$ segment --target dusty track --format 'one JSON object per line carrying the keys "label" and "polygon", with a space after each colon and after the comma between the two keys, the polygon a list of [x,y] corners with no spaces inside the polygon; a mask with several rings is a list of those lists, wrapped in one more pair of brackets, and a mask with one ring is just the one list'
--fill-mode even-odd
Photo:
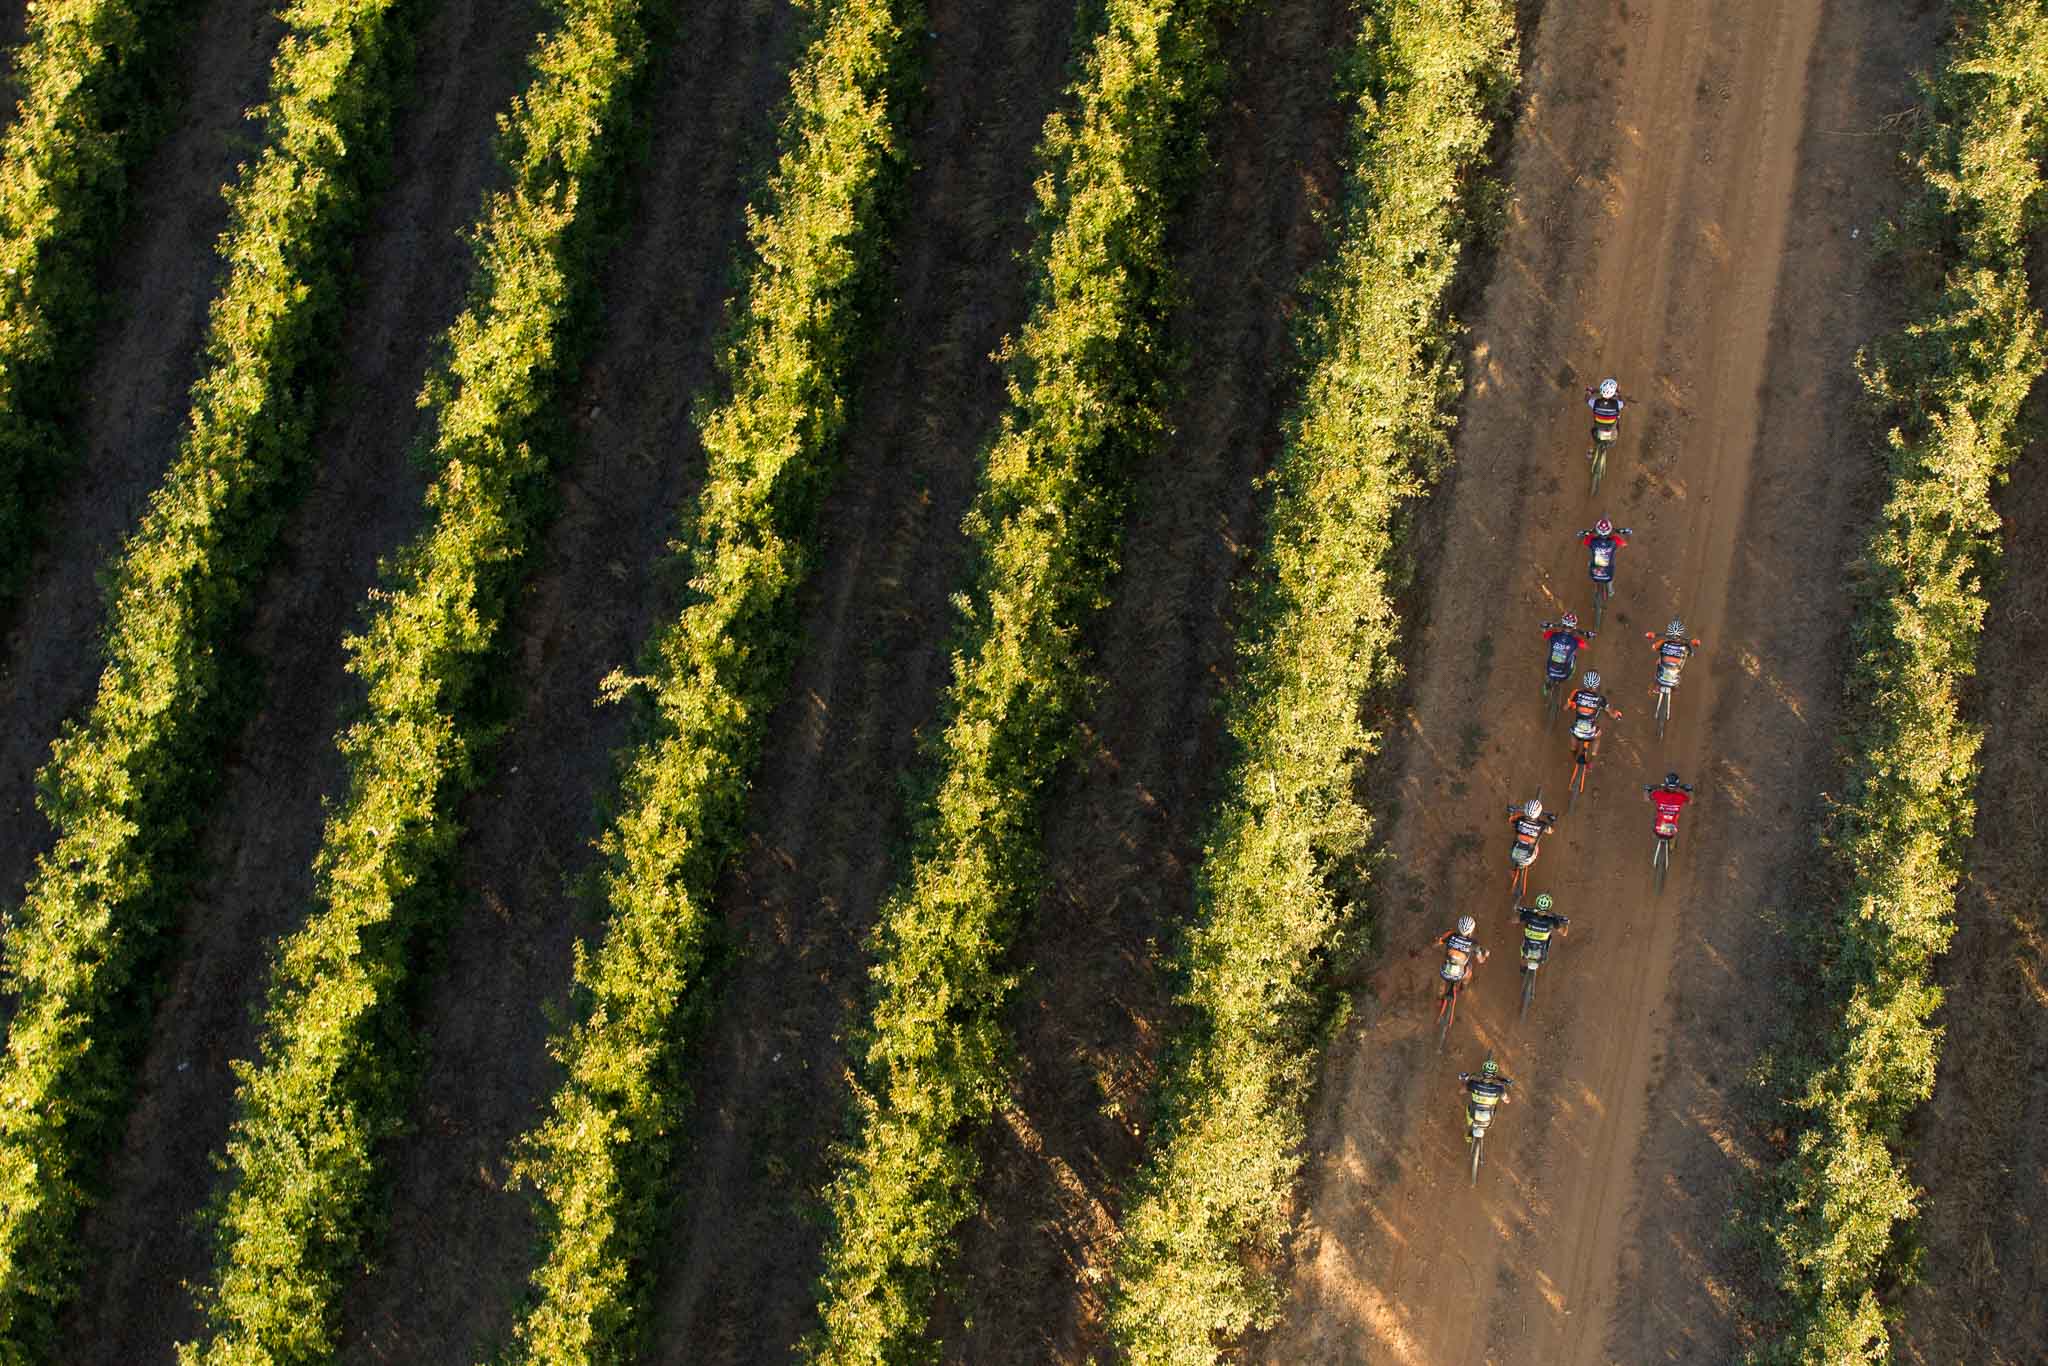
{"label": "dusty track", "polygon": [[[1420,537],[1429,619],[1411,659],[1412,694],[1377,802],[1397,804],[1378,997],[1331,1050],[1314,1121],[1288,1321],[1253,1353],[1271,1361],[1477,1362],[1728,1361],[1743,1339],[1736,1298],[1752,1272],[1721,1235],[1729,1208],[1764,1141],[1745,1124],[1742,1070],[1768,1035],[1771,980],[1785,969],[1774,932],[1802,863],[1814,794],[1825,783],[1847,605],[1836,568],[1854,549],[1873,475],[1850,362],[1857,343],[1888,322],[1862,243],[1896,197],[1895,146],[1877,120],[1908,102],[1905,74],[1925,34],[1880,0],[1799,0],[1768,8],[1721,0],[1641,6],[1550,0],[1527,47],[1526,105],[1510,166],[1517,202],[1473,337],[1458,473]],[[1589,794],[1548,843],[1534,881],[1575,918],[1522,1025],[1505,882],[1505,804],[1542,788],[1560,806],[1569,766],[1563,733],[1540,732],[1538,619],[1588,604],[1584,560],[1573,534],[1604,510],[1637,530],[1604,631],[1588,655],[1628,717],[1613,724]],[[1446,1053],[1435,1052],[1432,937],[1468,910],[1496,955],[1465,1002]],[[1518,1083],[1475,1191],[1467,1186],[1456,1075],[1493,1050]],[[1705,641],[1663,743],[1648,720],[1646,630],[1676,607]],[[1651,899],[1643,782],[1671,767],[1700,786],[1668,889]],[[1597,504],[1585,491],[1583,382],[1614,372],[1637,399]]]}
{"label": "dusty track", "polygon": [[1230,584],[1255,545],[1256,477],[1270,465],[1281,412],[1297,390],[1290,326],[1300,275],[1328,246],[1321,215],[1337,191],[1345,140],[1342,112],[1332,95],[1336,60],[1355,35],[1356,14],[1339,2],[1268,10],[1223,39],[1230,66],[1224,104],[1211,124],[1211,170],[1193,189],[1173,246],[1187,301],[1175,320],[1175,338],[1188,360],[1187,391],[1168,416],[1175,434],[1140,472],[1111,605],[1088,633],[1103,691],[1082,727],[1082,760],[1060,781],[1046,804],[1047,889],[1014,954],[1030,968],[1011,1017],[1021,1061],[1006,1108],[982,1145],[981,1211],[963,1230],[961,1291],[936,1324],[948,1360],[975,1363],[1091,1360],[1101,1353],[1108,1249],[1128,1174],[1142,1151],[1141,1122],[1155,1082],[1158,1050],[1176,1027],[1163,961],[1192,908],[1191,878],[1221,747],[1212,707],[1230,658]]}
{"label": "dusty track", "polygon": [[1939,973],[1948,1000],[1936,1020],[1946,1030],[1934,1099],[1916,1124],[1913,1178],[1924,1185],[1924,1280],[1904,1299],[1904,1318],[1894,1338],[1899,1361],[1928,1366],[1964,1361],[1990,1366],[2016,1366],[2048,1359],[2048,1243],[2041,1226],[2048,1209],[2048,1100],[2017,1080],[2048,1048],[2048,842],[2041,825],[2048,758],[2048,689],[2037,664],[2048,645],[2048,553],[2048,442],[2035,442],[1997,503],[2006,520],[2007,576],[1994,590],[1969,713],[1984,729],[1976,835],[1958,905],[1958,931]]}
{"label": "dusty track", "polygon": [[822,511],[825,557],[802,595],[803,641],[790,698],[773,716],[750,811],[750,843],[719,899],[734,951],[725,999],[701,1051],[701,1081],[687,1129],[688,1157],[658,1296],[650,1361],[750,1363],[783,1359],[810,1324],[822,1229],[815,1203],[846,1102],[844,1037],[865,991],[865,935],[897,871],[904,802],[900,782],[949,672],[950,595],[965,569],[960,520],[974,491],[977,453],[1004,401],[999,373],[987,355],[1022,320],[1034,142],[1065,78],[1073,9],[1063,0],[990,7],[938,0],[929,6],[925,109],[909,130],[915,165],[896,242],[895,300],[858,395],[842,471]]}
{"label": "dusty track", "polygon": [[408,456],[423,427],[413,401],[432,351],[461,302],[471,263],[457,235],[474,219],[494,169],[492,118],[524,80],[524,52],[543,21],[538,6],[441,0],[420,31],[411,94],[395,125],[390,185],[375,201],[355,258],[358,287],[343,325],[335,384],[306,499],[285,526],[279,558],[243,645],[261,671],[268,694],[225,760],[223,788],[203,844],[208,873],[191,898],[146,1056],[125,1141],[108,1166],[109,1198],[87,1223],[88,1270],[69,1340],[90,1346],[76,1358],[108,1364],[165,1360],[173,1342],[198,1328],[183,1281],[204,1279],[211,1247],[194,1216],[218,1179],[209,1157],[224,1143],[234,1095],[229,1060],[254,1053],[254,1020],[276,938],[299,925],[312,896],[311,868],[328,795],[338,791],[343,772],[331,738],[360,686],[343,672],[342,635],[356,627],[381,554],[392,551],[419,525],[424,477]]}
{"label": "dusty track", "polygon": [[102,276],[108,304],[85,381],[80,424],[82,461],[42,510],[43,535],[23,596],[7,617],[0,649],[0,680],[8,721],[0,737],[0,899],[17,903],[38,854],[50,846],[50,829],[33,803],[33,782],[63,721],[88,704],[103,666],[98,643],[104,613],[95,575],[135,527],[183,432],[209,306],[221,272],[214,241],[227,222],[221,189],[255,148],[254,126],[242,116],[267,90],[268,65],[282,31],[271,0],[216,0],[199,15],[186,42],[182,97],[168,134],[130,183],[130,218]]}

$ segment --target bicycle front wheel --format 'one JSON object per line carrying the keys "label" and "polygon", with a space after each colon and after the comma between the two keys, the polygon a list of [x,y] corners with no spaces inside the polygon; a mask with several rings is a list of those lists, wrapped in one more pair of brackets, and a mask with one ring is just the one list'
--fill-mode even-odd
{"label": "bicycle front wheel", "polygon": [[1483,1138],[1473,1137],[1471,1141],[1472,1150],[1470,1174],[1472,1184],[1476,1185],[1476,1181],[1482,1161]]}
{"label": "bicycle front wheel", "polygon": [[1536,973],[1525,968],[1523,972],[1523,989],[1521,999],[1520,1018],[1526,1018],[1526,1014],[1533,998],[1533,989]]}

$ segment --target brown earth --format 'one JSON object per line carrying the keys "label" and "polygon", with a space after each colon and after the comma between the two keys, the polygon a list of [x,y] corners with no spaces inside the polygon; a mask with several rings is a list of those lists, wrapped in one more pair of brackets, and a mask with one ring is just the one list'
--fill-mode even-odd
{"label": "brown earth", "polygon": [[[331,740],[346,708],[359,700],[358,684],[343,673],[342,636],[357,625],[381,555],[394,549],[421,523],[424,477],[409,455],[425,429],[413,402],[427,364],[462,300],[471,262],[457,235],[474,220],[495,170],[493,117],[525,80],[525,53],[544,20],[538,6],[442,0],[418,34],[415,84],[395,126],[391,187],[375,199],[355,257],[356,291],[340,334],[336,377],[305,501],[289,520],[244,645],[264,677],[268,696],[225,757],[222,792],[201,848],[207,872],[191,898],[156,1015],[124,1141],[108,1167],[109,1194],[86,1225],[87,1275],[69,1330],[82,1362],[126,1363],[168,1359],[170,1345],[200,1327],[185,1282],[204,1281],[212,1245],[194,1216],[217,1182],[212,1157],[224,1143],[234,1097],[230,1060],[254,1053],[255,1021],[275,940],[298,925],[312,897],[311,862],[320,837],[324,797],[340,790],[343,771]],[[184,410],[181,401],[164,421],[166,450]],[[157,288],[186,278],[165,266]],[[210,280],[209,267],[192,266],[191,280]],[[157,218],[145,199],[137,218]]]}
{"label": "brown earth", "polygon": [[1283,410],[1298,388],[1292,325],[1301,273],[1327,250],[1326,223],[1346,153],[1343,110],[1334,96],[1337,60],[1356,36],[1357,14],[1348,4],[1327,3],[1267,9],[1223,37],[1229,65],[1224,104],[1211,129],[1212,170],[1198,183],[1173,246],[1186,301],[1173,326],[1188,363],[1185,393],[1168,414],[1174,436],[1140,471],[1111,605],[1087,633],[1103,688],[1081,727],[1081,761],[1057,782],[1046,804],[1047,887],[1012,956],[1029,967],[1010,1018],[1020,1057],[1006,1106],[981,1143],[980,1212],[962,1229],[961,1286],[934,1323],[948,1361],[975,1363],[1087,1360],[1102,1352],[1109,1252],[1126,1179],[1142,1152],[1142,1122],[1156,1079],[1158,1051],[1177,1026],[1165,961],[1192,908],[1192,879],[1222,747],[1214,705],[1230,663],[1231,584],[1256,547],[1256,478],[1269,467]]}
{"label": "brown earth", "polygon": [[101,669],[102,599],[95,576],[137,523],[182,437],[208,312],[220,273],[214,242],[227,223],[222,190],[257,145],[256,127],[243,117],[267,89],[269,62],[281,33],[271,0],[216,0],[197,17],[185,51],[206,54],[205,62],[185,61],[184,93],[172,126],[131,182],[129,222],[102,275],[106,303],[93,361],[86,374],[79,428],[82,463],[42,507],[42,536],[22,596],[7,615],[0,650],[0,680],[9,724],[0,733],[0,899],[14,904],[52,835],[33,801],[34,781],[63,722],[89,703]]}
{"label": "brown earth", "polygon": [[[1937,976],[1948,997],[1935,1022],[1945,1030],[1934,1098],[1915,1124],[1912,1177],[1926,1189],[1919,1235],[1926,1253],[1921,1282],[1902,1300],[1903,1318],[1892,1340],[1899,1360],[1921,1366],[1964,1362],[2009,1366],[2048,1360],[2048,1145],[2042,1136],[2048,1103],[2021,1080],[2048,1050],[2048,841],[2042,828],[2043,773],[2048,773],[2048,688],[2038,665],[2048,641],[2048,554],[2048,442],[2035,441],[1997,502],[2005,521],[2006,574],[1993,590],[1968,714],[1983,730],[1976,833],[1957,907],[1957,932]],[[2034,421],[2048,415],[2037,387]]]}
{"label": "brown earth", "polygon": [[975,490],[977,455],[1004,400],[991,350],[1023,321],[1035,139],[1066,78],[1074,11],[1058,0],[988,9],[956,0],[930,4],[926,108],[909,131],[916,162],[897,243],[892,309],[859,392],[841,474],[823,509],[824,558],[802,595],[803,646],[789,699],[775,713],[754,790],[747,848],[719,898],[734,955],[722,1004],[701,1050],[699,1092],[684,1134],[688,1151],[655,1304],[650,1360],[747,1363],[783,1359],[810,1324],[823,1231],[819,1194],[845,1111],[846,1033],[865,995],[865,936],[897,872],[904,836],[902,775],[915,764],[918,729],[932,718],[949,669],[950,596],[966,567],[960,520]]}
{"label": "brown earth", "polygon": [[480,1361],[509,1336],[537,1247],[530,1195],[506,1185],[506,1160],[517,1138],[541,1120],[561,1072],[545,1051],[551,1023],[542,1006],[567,996],[573,942],[592,929],[591,909],[571,886],[593,867],[603,799],[616,785],[612,754],[633,737],[627,708],[593,706],[604,674],[636,663],[639,650],[675,601],[663,553],[705,463],[689,414],[692,398],[708,385],[755,170],[772,141],[802,25],[798,10],[767,0],[731,0],[687,13],[649,88],[650,139],[627,232],[607,265],[596,349],[570,402],[582,446],[556,480],[560,506],[511,629],[508,738],[495,756],[492,780],[464,804],[457,904],[417,1017],[426,1059],[412,1131],[388,1153],[390,1231],[379,1262],[347,1298],[345,1361]]}
{"label": "brown earth", "polygon": [[[1840,573],[1871,511],[1875,467],[1851,365],[1855,346],[1894,320],[1863,243],[1903,192],[1888,115],[1910,104],[1907,71],[1925,55],[1932,21],[1880,0],[1799,0],[1767,8],[1726,0],[1630,6],[1607,0],[1549,0],[1525,49],[1527,81],[1509,169],[1516,201],[1474,332],[1457,473],[1417,539],[1428,588],[1406,706],[1375,802],[1394,816],[1378,979],[1328,1057],[1311,1135],[1287,1320],[1251,1352],[1271,1361],[1474,1362],[1729,1361],[1746,1341],[1741,1309],[1756,1269],[1725,1228],[1749,1171],[1767,1155],[1744,1072],[1771,1035],[1771,981],[1789,970],[1778,933],[1806,856],[1817,791],[1832,777],[1830,745],[1848,610]],[[1532,882],[1575,918],[1523,1022],[1505,875],[1506,805],[1542,789],[1560,807],[1569,770],[1563,730],[1541,731],[1538,619],[1589,604],[1578,530],[1603,511],[1635,529],[1603,635],[1587,653],[1620,708],[1588,792],[1551,840]],[[1437,1053],[1432,938],[1467,911],[1495,955]],[[1703,639],[1664,741],[1649,723],[1647,630],[1676,609]],[[1471,1188],[1456,1075],[1491,1052],[1519,1084]],[[1673,767],[1699,787],[1663,897],[1652,897],[1644,783]],[[1587,494],[1582,386],[1609,372],[1636,398],[1598,499]]]}

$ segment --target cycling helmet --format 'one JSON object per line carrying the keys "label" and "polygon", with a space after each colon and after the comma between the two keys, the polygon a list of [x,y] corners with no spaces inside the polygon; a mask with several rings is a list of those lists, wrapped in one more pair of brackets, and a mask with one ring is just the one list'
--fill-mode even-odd
{"label": "cycling helmet", "polygon": [[1596,690],[1600,687],[1602,679],[1598,671],[1594,670],[1587,670],[1583,676],[1582,681],[1584,687],[1590,690]]}
{"label": "cycling helmet", "polygon": [[1614,531],[1614,525],[1609,517],[1603,516],[1596,521],[1594,530],[1597,535],[1604,537],[1610,536]]}
{"label": "cycling helmet", "polygon": [[1618,382],[1612,378],[1605,378],[1600,381],[1598,388],[1601,397],[1611,399],[1618,394]]}
{"label": "cycling helmet", "polygon": [[1540,800],[1531,798],[1523,804],[1523,814],[1530,819],[1539,819],[1543,813],[1543,805]]}
{"label": "cycling helmet", "polygon": [[1554,904],[1553,899],[1549,893],[1540,894],[1534,899],[1533,906],[1536,911],[1545,913],[1549,912]]}
{"label": "cycling helmet", "polygon": [[1674,788],[1682,786],[1680,776],[1677,772],[1673,771],[1667,773],[1664,783],[1665,786]]}
{"label": "cycling helmet", "polygon": [[1558,625],[1568,630],[1576,630],[1579,625],[1579,621],[1575,613],[1565,612]]}
{"label": "cycling helmet", "polygon": [[1472,916],[1466,915],[1459,918],[1456,926],[1457,934],[1470,936],[1476,930],[1476,921]]}
{"label": "cycling helmet", "polygon": [[1675,617],[1667,624],[1667,635],[1682,638],[1685,634],[1685,625],[1682,619]]}
{"label": "cycling helmet", "polygon": [[1482,1076],[1490,1079],[1498,1076],[1499,1068],[1493,1058],[1489,1057],[1483,1063],[1481,1069]]}

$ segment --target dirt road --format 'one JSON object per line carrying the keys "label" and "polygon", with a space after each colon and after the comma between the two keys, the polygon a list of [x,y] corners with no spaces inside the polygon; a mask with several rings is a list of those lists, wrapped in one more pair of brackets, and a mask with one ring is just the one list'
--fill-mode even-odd
{"label": "dirt road", "polygon": [[[1376,798],[1398,862],[1383,875],[1386,948],[1372,1001],[1331,1051],[1312,1128],[1288,1319],[1254,1354],[1272,1361],[1437,1363],[1728,1360],[1744,1340],[1736,1299],[1751,1271],[1722,1231],[1745,1172],[1765,1147],[1748,1122],[1742,1071],[1766,1038],[1779,938],[1828,760],[1847,610],[1839,566],[1852,553],[1874,485],[1851,362],[1856,345],[1891,320],[1864,243],[1900,195],[1896,137],[1881,118],[1910,103],[1906,72],[1925,50],[1927,21],[1873,0],[1633,4],[1550,0],[1527,46],[1526,108],[1509,165],[1516,205],[1472,340],[1457,480],[1433,511],[1423,554],[1428,620],[1410,662],[1412,688]],[[1539,619],[1590,605],[1579,531],[1604,511],[1635,530],[1603,632],[1588,654],[1620,708],[1587,795],[1547,842],[1531,890],[1553,892],[1574,920],[1523,1023],[1506,884],[1506,805],[1541,791],[1561,807],[1570,767],[1563,729],[1541,731]],[[1439,1056],[1433,1016],[1434,938],[1467,911],[1494,953]],[[1518,1082],[1475,1190],[1467,1185],[1457,1074],[1492,1052]],[[1671,767],[1700,787],[1668,888],[1652,897],[1643,784]],[[1667,738],[1648,721],[1648,630],[1679,610],[1707,648],[1687,673]],[[1598,500],[1587,492],[1582,386],[1610,372],[1635,399]]]}

